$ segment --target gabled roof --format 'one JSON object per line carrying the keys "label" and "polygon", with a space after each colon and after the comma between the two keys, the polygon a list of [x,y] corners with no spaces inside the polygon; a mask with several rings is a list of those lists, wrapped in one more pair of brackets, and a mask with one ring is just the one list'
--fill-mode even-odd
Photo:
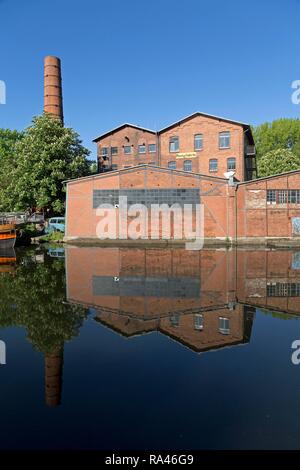
{"label": "gabled roof", "polygon": [[194,118],[194,117],[201,116],[208,117],[214,119],[218,119],[218,120],[226,122],[240,125],[246,129],[250,128],[250,125],[242,122],[229,119],[201,112],[195,112],[183,118],[176,122],[175,122],[168,126],[158,131],[158,135],[162,133],[187,121]]}
{"label": "gabled roof", "polygon": [[149,132],[155,135],[157,134],[157,132],[153,130],[128,123],[125,123],[121,125],[99,136],[92,141],[95,142],[96,142],[100,140],[101,139],[113,134],[114,133],[127,127],[129,127],[144,131]]}
{"label": "gabled roof", "polygon": [[125,123],[101,135],[93,140],[93,142],[96,142],[103,138],[104,138],[126,127],[131,127],[140,130],[144,131],[149,132],[155,135],[157,134],[161,134],[193,118],[198,116],[202,116],[230,123],[239,125],[243,127],[245,132],[248,132],[250,144],[254,144],[250,125],[242,122],[229,119],[201,112],[195,112],[173,123],[166,127],[165,127],[158,131],[153,130],[128,123]]}

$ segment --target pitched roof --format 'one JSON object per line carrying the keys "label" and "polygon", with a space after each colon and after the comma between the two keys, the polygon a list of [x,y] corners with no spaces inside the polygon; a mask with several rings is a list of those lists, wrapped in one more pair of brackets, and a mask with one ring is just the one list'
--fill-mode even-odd
{"label": "pitched roof", "polygon": [[92,141],[95,142],[96,142],[101,139],[118,131],[124,128],[129,127],[144,131],[149,132],[154,134],[158,133],[155,131],[147,128],[141,127],[133,124],[127,123],[125,123],[113,129],[97,137]]}
{"label": "pitched roof", "polygon": [[230,123],[239,125],[243,127],[246,132],[249,131],[250,133],[250,143],[254,144],[250,124],[245,123],[238,121],[213,115],[207,113],[199,112],[195,112],[157,131],[135,125],[129,123],[125,123],[99,136],[92,141],[96,142],[103,138],[104,138],[126,127],[131,127],[140,130],[149,132],[155,134],[161,134],[168,130],[181,124],[197,116],[202,116]]}
{"label": "pitched roof", "polygon": [[202,116],[220,120],[221,121],[227,122],[240,125],[244,127],[246,129],[250,128],[250,125],[239,121],[237,121],[230,119],[217,116],[201,112],[195,112],[165,127],[158,131],[158,134],[162,133],[172,128],[197,116]]}

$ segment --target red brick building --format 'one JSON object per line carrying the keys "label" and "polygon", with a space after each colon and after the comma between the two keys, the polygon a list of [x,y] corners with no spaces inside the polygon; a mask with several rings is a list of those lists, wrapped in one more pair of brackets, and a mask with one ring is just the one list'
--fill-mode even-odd
{"label": "red brick building", "polygon": [[165,168],[182,170],[206,175],[224,177],[224,172],[235,171],[235,178],[240,181],[251,180],[256,173],[255,146],[250,126],[243,123],[202,113],[197,112],[158,131],[151,130],[130,124],[124,124],[98,137],[93,141],[97,143],[98,167],[100,172],[127,168],[141,164],[150,164],[160,166]]}
{"label": "red brick building", "polygon": [[[196,173],[169,169],[146,165],[96,175],[67,182],[66,223],[65,240],[99,241],[97,228],[102,216],[97,215],[97,209],[101,203],[111,203],[111,213],[118,213],[119,196],[127,196],[129,205],[140,203],[150,208],[151,204],[180,204],[202,205],[204,217],[203,236],[206,242],[214,241],[237,243],[249,243],[282,242],[282,240],[299,240],[300,232],[300,170],[293,171],[270,177],[244,182],[235,182],[231,179],[220,178]],[[172,221],[168,230],[158,223],[158,238],[167,240],[178,239],[178,229],[179,222]],[[121,227],[116,224],[116,239],[129,237],[121,231]],[[152,226],[149,219],[147,233],[142,233],[140,238],[152,239],[150,230]],[[194,211],[191,216],[191,233],[195,227],[196,221]],[[184,232],[181,237],[184,241],[191,236],[188,232]],[[128,215],[128,225],[133,220]]]}

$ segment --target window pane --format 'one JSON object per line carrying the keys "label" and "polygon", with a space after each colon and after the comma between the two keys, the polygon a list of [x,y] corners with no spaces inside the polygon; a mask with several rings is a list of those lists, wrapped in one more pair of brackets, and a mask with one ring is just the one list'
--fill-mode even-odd
{"label": "window pane", "polygon": [[197,150],[201,150],[203,147],[203,135],[201,134],[196,134],[194,137],[194,149]]}
{"label": "window pane", "polygon": [[104,155],[108,155],[108,147],[104,147],[102,148],[101,149],[101,155],[103,156]]}
{"label": "window pane", "polygon": [[218,170],[218,160],[216,159],[210,159],[209,162],[209,171],[212,172],[217,172]]}
{"label": "window pane", "polygon": [[236,159],[234,158],[228,158],[227,161],[227,170],[235,170],[236,168]]}
{"label": "window pane", "polygon": [[203,330],[203,315],[199,314],[195,314],[194,317],[194,329],[197,330]]}
{"label": "window pane", "polygon": [[170,316],[170,322],[171,326],[175,327],[179,326],[180,316],[179,314],[175,313]]}
{"label": "window pane", "polygon": [[168,162],[168,168],[170,169],[174,169],[172,170],[176,169],[176,161],[172,161]]}
{"label": "window pane", "polygon": [[186,160],[185,162],[184,160],[184,164],[183,167],[184,171],[192,171],[192,162],[190,160]]}
{"label": "window pane", "polygon": [[118,169],[118,165],[116,164],[112,164],[112,170],[117,170]]}
{"label": "window pane", "polygon": [[126,154],[130,154],[131,152],[131,146],[124,146],[124,153]]}
{"label": "window pane", "polygon": [[142,145],[139,145],[138,148],[138,153],[146,153],[146,147],[143,143]]}
{"label": "window pane", "polygon": [[111,154],[114,155],[118,154],[118,147],[111,147]]}
{"label": "window pane", "polygon": [[177,152],[179,149],[179,138],[177,137],[172,137],[170,138],[169,147],[169,151],[172,152]]}
{"label": "window pane", "polygon": [[156,151],[156,144],[149,144],[148,149],[149,153],[155,153]]}
{"label": "window pane", "polygon": [[274,190],[267,190],[267,202],[272,203],[276,203],[276,191]]}
{"label": "window pane", "polygon": [[288,195],[288,202],[291,203],[295,203],[297,202],[296,195],[296,190],[289,190]]}
{"label": "window pane", "polygon": [[287,190],[278,190],[278,203],[283,204],[287,203],[288,199],[288,194]]}
{"label": "window pane", "polygon": [[223,132],[219,133],[219,148],[229,148],[230,146],[230,133],[229,131],[227,132]]}
{"label": "window pane", "polygon": [[219,332],[223,334],[228,334],[230,333],[229,320],[228,318],[220,317],[219,318]]}

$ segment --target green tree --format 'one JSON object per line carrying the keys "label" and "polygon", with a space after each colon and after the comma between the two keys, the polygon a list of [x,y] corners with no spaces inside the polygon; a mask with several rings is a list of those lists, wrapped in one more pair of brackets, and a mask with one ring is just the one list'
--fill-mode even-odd
{"label": "green tree", "polygon": [[14,160],[14,166],[11,170],[9,177],[9,184],[2,193],[0,200],[0,210],[15,210],[38,209],[47,210],[51,213],[62,213],[64,209],[65,195],[64,180],[85,176],[90,173],[90,166],[88,160],[89,150],[83,147],[78,135],[73,129],[63,127],[60,121],[46,114],[34,118],[31,126],[24,131],[23,136],[16,144],[15,149],[16,156]]}
{"label": "green tree", "polygon": [[16,144],[22,139],[22,134],[16,130],[12,131],[8,129],[0,129],[0,207],[7,207],[7,201],[5,201],[7,194],[7,189],[10,184],[10,175],[12,171],[16,164]]}
{"label": "green tree", "polygon": [[257,155],[258,161],[267,153],[275,150],[284,149],[290,150],[300,158],[300,119],[278,119],[270,123],[268,122],[260,125],[253,129],[253,133],[256,146]]}
{"label": "green tree", "polygon": [[0,328],[9,327],[24,327],[27,331],[27,337],[36,349],[47,354],[62,348],[65,342],[78,335],[87,313],[83,307],[66,303],[66,284],[64,264],[63,259],[53,259],[44,254],[45,258],[44,263],[35,262],[36,251],[30,249],[18,254],[19,262],[12,273],[0,272],[0,289],[1,293],[0,314]]}
{"label": "green tree", "polygon": [[270,151],[262,156],[258,161],[258,173],[260,177],[269,176],[292,170],[300,169],[300,157],[294,154],[291,150],[285,149],[278,149],[276,150]]}

